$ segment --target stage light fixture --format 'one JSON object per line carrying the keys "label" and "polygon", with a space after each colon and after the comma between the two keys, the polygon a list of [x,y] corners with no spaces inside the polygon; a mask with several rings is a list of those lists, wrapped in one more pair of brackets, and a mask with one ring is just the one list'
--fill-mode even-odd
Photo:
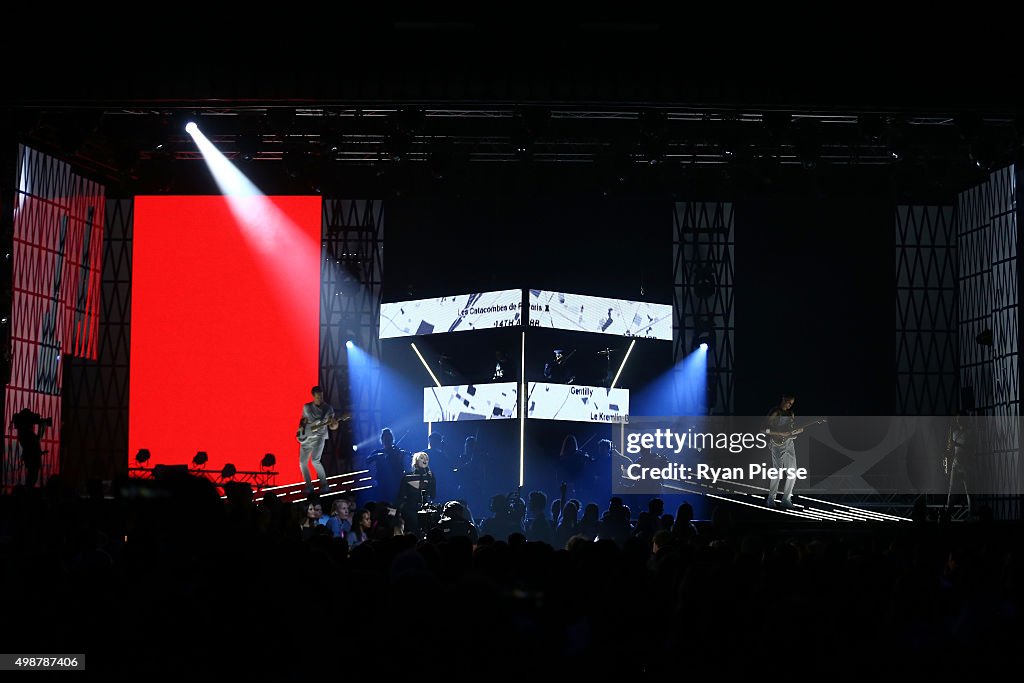
{"label": "stage light fixture", "polygon": [[354,342],[350,339],[345,342],[345,344],[346,348],[351,349],[355,346]]}
{"label": "stage light fixture", "polygon": [[648,164],[655,165],[664,161],[668,142],[666,137],[667,127],[667,117],[664,112],[657,110],[647,110],[640,113],[640,135],[639,146]]}
{"label": "stage light fixture", "polygon": [[233,464],[229,463],[224,466],[224,467],[220,475],[222,479],[229,479],[235,476],[237,472],[236,468]]}
{"label": "stage light fixture", "polygon": [[393,162],[399,162],[408,157],[412,144],[412,140],[411,136],[401,131],[396,131],[385,138],[382,150],[381,158],[388,159]]}
{"label": "stage light fixture", "polygon": [[137,453],[135,457],[136,461],[138,465],[142,465],[150,460],[151,455],[149,449],[141,448]]}
{"label": "stage light fixture", "polygon": [[512,145],[517,159],[524,162],[529,161],[533,158],[534,140],[529,133],[521,133],[513,136]]}
{"label": "stage light fixture", "polygon": [[700,349],[706,351],[708,348],[708,343],[706,342],[702,342],[698,345]]}
{"label": "stage light fixture", "polygon": [[789,134],[792,121],[792,116],[789,112],[769,111],[762,114],[762,120],[770,137],[776,140],[784,138]]}
{"label": "stage light fixture", "polygon": [[238,136],[237,142],[238,158],[243,161],[251,161],[258,155],[260,146],[262,142],[262,137],[259,133],[253,132],[247,132]]}
{"label": "stage light fixture", "polygon": [[196,135],[199,131],[197,124],[193,121],[189,121],[185,126],[185,131],[191,135]]}
{"label": "stage light fixture", "polygon": [[984,120],[981,115],[976,112],[963,112],[954,116],[953,121],[956,128],[963,140],[970,141],[976,138],[984,127]]}
{"label": "stage light fixture", "polygon": [[448,138],[434,138],[430,143],[428,150],[428,167],[433,178],[439,181],[444,180],[451,172],[456,160],[456,150],[454,144]]}
{"label": "stage light fixture", "polygon": [[794,122],[794,150],[804,170],[814,170],[820,164],[822,147],[821,136],[821,129],[817,119],[809,118],[802,118]]}
{"label": "stage light fixture", "polygon": [[284,151],[282,157],[282,164],[286,175],[294,179],[298,179],[306,173],[310,160],[305,151],[299,148],[291,148]]}
{"label": "stage light fixture", "polygon": [[879,143],[883,138],[885,134],[887,123],[885,119],[879,114],[858,114],[858,124],[864,137],[872,143]]}
{"label": "stage light fixture", "polygon": [[972,162],[979,170],[987,172],[990,171],[998,165],[996,159],[996,153],[992,144],[987,140],[983,138],[979,139],[971,143],[969,147],[969,157]]}
{"label": "stage light fixture", "polygon": [[693,290],[697,297],[701,299],[706,299],[710,298],[714,295],[717,285],[717,280],[714,265],[710,263],[705,263],[696,268],[693,277]]}
{"label": "stage light fixture", "polygon": [[352,447],[353,452],[357,452],[358,450],[358,445],[353,444]]}
{"label": "stage light fixture", "polygon": [[271,453],[266,453],[263,457],[260,463],[261,467],[269,469],[273,467],[276,463],[276,457]]}
{"label": "stage light fixture", "polygon": [[201,467],[208,462],[208,454],[204,451],[198,451],[193,458],[192,464],[197,467]]}
{"label": "stage light fixture", "polygon": [[714,319],[709,317],[703,317],[697,319],[694,324],[692,343],[691,349],[703,348],[707,349],[714,345],[715,334]]}

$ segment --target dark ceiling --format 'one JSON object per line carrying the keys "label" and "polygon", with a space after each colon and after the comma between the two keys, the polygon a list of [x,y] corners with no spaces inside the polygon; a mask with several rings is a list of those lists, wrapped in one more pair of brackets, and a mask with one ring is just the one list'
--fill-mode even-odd
{"label": "dark ceiling", "polygon": [[553,19],[539,29],[534,22],[347,22],[328,38],[308,33],[253,37],[241,48],[200,33],[180,35],[174,44],[137,37],[129,50],[109,41],[75,54],[63,64],[14,81],[9,118],[19,139],[75,162],[78,167],[112,184],[146,183],[147,168],[199,158],[183,124],[192,119],[229,158],[281,163],[287,175],[315,178],[345,168],[421,165],[436,176],[457,165],[478,161],[617,168],[644,166],[760,169],[915,166],[954,181],[1017,159],[1021,148],[1022,128],[1012,62],[992,50],[957,55],[942,41],[914,44],[890,25],[863,32],[849,50],[834,33],[814,35],[814,29],[744,38],[755,29],[718,31],[692,24],[649,22],[614,24]]}

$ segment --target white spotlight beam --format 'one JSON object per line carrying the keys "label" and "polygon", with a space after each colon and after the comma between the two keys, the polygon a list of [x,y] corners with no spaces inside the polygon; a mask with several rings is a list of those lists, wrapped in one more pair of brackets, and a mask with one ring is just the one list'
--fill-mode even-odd
{"label": "white spotlight beam", "polygon": [[189,132],[209,170],[235,221],[245,245],[258,257],[257,261],[270,279],[281,284],[273,289],[276,303],[285,316],[294,317],[294,302],[309,295],[303,286],[309,263],[322,257],[318,228],[315,235],[301,227],[268,197],[207,138],[197,126],[189,126]]}
{"label": "white spotlight beam", "polygon": [[610,388],[615,388],[622,371],[636,343],[636,339],[633,339],[628,349],[610,386]]}
{"label": "white spotlight beam", "polygon": [[222,194],[230,199],[241,197],[262,197],[263,193],[229,160],[222,154],[196,125],[192,130],[187,129],[203,156],[218,187]]}
{"label": "white spotlight beam", "polygon": [[442,385],[438,380],[432,371],[422,355],[416,346],[415,343],[411,343],[410,345],[416,354],[426,370],[435,383],[437,387],[441,387]]}

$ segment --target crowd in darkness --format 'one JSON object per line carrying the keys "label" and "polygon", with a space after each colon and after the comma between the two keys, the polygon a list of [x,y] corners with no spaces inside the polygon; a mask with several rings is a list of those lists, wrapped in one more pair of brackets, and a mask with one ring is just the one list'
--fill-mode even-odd
{"label": "crowd in darkness", "polygon": [[501,680],[520,675],[666,680],[683,676],[715,680],[751,676],[853,680],[867,674],[913,678],[995,675],[1013,665],[1021,632],[1022,538],[1018,524],[918,522],[779,527],[738,522],[721,506],[710,521],[695,523],[688,504],[669,515],[655,498],[639,511],[616,499],[601,506],[534,491],[524,497],[496,496],[481,520],[463,506],[448,506],[439,522],[414,535],[390,505],[339,503],[328,509],[267,498],[256,504],[247,490],[233,489],[225,501],[207,480],[189,477],[161,482],[119,484],[113,499],[94,486],[87,497],[73,494],[54,476],[44,489],[17,488],[0,497],[0,569],[5,583],[5,652],[85,653],[88,671],[104,679],[127,674],[259,675],[261,680],[305,680],[323,675],[412,676],[416,679]]}

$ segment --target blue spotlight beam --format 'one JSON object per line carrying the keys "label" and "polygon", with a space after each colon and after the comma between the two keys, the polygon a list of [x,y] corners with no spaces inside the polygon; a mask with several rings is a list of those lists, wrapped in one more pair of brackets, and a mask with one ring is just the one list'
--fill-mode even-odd
{"label": "blue spotlight beam", "polygon": [[678,362],[669,370],[638,390],[634,390],[635,401],[631,401],[631,412],[640,415],[707,415],[707,351],[697,348]]}
{"label": "blue spotlight beam", "polygon": [[[413,384],[407,373],[396,371],[357,345],[346,350],[349,366],[349,378],[348,387],[352,409],[356,417],[352,426],[354,443],[360,453],[378,441],[380,427],[390,425],[397,439],[407,432],[411,441],[419,441],[426,436],[422,416],[422,383]],[[389,398],[379,406],[374,396],[366,393],[366,387],[385,386],[390,390]]]}

